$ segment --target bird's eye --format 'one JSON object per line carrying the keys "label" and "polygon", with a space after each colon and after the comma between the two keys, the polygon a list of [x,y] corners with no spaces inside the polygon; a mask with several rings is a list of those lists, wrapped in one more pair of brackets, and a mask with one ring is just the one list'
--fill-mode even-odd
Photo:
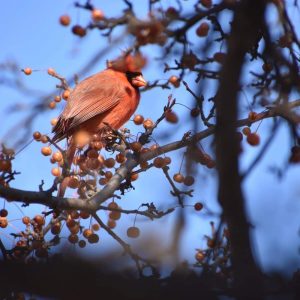
{"label": "bird's eye", "polygon": [[143,74],[140,72],[134,72],[128,71],[127,70],[126,75],[128,79],[129,80],[130,80],[135,77],[140,76]]}

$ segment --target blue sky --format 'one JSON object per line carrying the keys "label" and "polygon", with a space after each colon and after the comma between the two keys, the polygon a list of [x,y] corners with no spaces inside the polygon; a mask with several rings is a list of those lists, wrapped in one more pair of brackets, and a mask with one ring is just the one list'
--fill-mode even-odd
{"label": "blue sky", "polygon": [[[22,80],[31,88],[46,94],[55,90],[56,80],[48,76],[46,71],[50,66],[62,75],[69,77],[78,72],[107,42],[96,30],[83,39],[73,36],[70,32],[70,28],[64,28],[57,23],[59,16],[66,13],[82,25],[88,24],[89,13],[74,8],[71,1],[47,1],[29,0],[25,3],[15,0],[11,0],[4,3],[0,12],[1,25],[0,34],[1,48],[0,63],[11,61],[17,62],[20,68],[29,67],[37,71],[28,77],[20,73]],[[261,165],[253,171],[243,186],[247,200],[247,206],[254,228],[253,232],[258,259],[265,269],[276,268],[280,270],[298,265],[300,261],[298,250],[300,240],[298,235],[300,206],[299,199],[300,190],[298,184],[299,166],[291,167],[280,182],[267,170],[271,165],[281,166],[286,162],[290,144],[287,125],[282,125]],[[137,208],[141,203],[154,202],[160,209],[176,205],[176,200],[170,196],[169,187],[160,170],[154,169],[143,175],[134,185],[136,189],[121,200],[120,205],[125,208]],[[50,186],[53,179],[50,173],[51,165],[48,160],[40,155],[40,144],[34,142],[16,157],[14,165],[17,170],[23,172],[15,180],[12,186],[29,190],[37,190],[41,180],[44,179],[46,187]],[[206,243],[203,234],[209,234],[209,222],[212,218],[196,212],[187,206],[187,219],[186,230],[182,240],[182,257],[193,263],[194,249],[204,247]],[[143,94],[140,106],[137,112],[155,120],[159,117],[170,93],[181,103],[191,106],[192,100],[183,87],[171,90],[153,90]],[[6,86],[0,85],[0,117],[2,125],[0,129],[0,140],[16,121],[24,117],[24,113],[7,113],[7,108],[16,102],[26,106],[39,101],[39,97],[24,93],[20,94]],[[215,171],[200,168],[196,190],[198,195],[192,199],[187,199],[187,203],[192,204],[200,200],[217,213]],[[176,214],[159,221],[151,222],[138,217],[137,222],[143,228],[141,240],[150,241],[148,234],[165,245],[171,235]],[[164,143],[179,138],[189,129],[188,116],[189,112],[183,107],[178,105],[175,110],[183,121],[180,126],[163,123],[154,136],[159,138],[163,132],[173,133],[164,139],[160,138],[159,142]],[[166,80],[171,74],[163,74],[163,64],[153,59],[160,55],[159,48],[154,45],[143,50],[150,62],[144,71],[144,77],[149,81],[157,79]],[[117,57],[121,51],[130,45],[130,37],[125,37],[120,44],[112,46],[106,56],[94,65],[84,77],[102,70],[105,66],[105,60]],[[46,133],[51,132],[50,119],[58,115],[62,108],[61,104],[56,110],[45,113],[36,118],[33,129]],[[122,1],[100,1],[92,1],[109,16],[117,16],[121,9],[126,7]],[[89,248],[91,254],[99,255],[112,247],[119,247],[104,233],[100,233],[101,244]],[[242,167],[247,167],[260,149],[251,147],[244,143],[244,152],[241,158]],[[133,217],[124,216],[118,224],[116,231],[125,239],[128,225],[133,223]],[[134,1],[137,13],[142,19],[147,17],[147,0]],[[178,171],[183,150],[171,155],[174,161],[171,168],[172,175]],[[267,137],[271,122],[267,121],[262,124],[259,131],[263,142]],[[38,205],[22,209],[25,214],[39,213],[42,209]],[[4,142],[9,144],[13,142],[15,135],[21,132],[22,128],[18,128]],[[7,204],[15,213],[17,219],[21,214],[13,204]],[[135,134],[139,130],[130,122],[126,125]],[[174,1],[162,1],[164,9]],[[189,76],[191,87],[194,87],[193,77]],[[191,9],[191,1],[187,1],[186,6]],[[205,147],[209,150],[209,143],[204,142]]]}

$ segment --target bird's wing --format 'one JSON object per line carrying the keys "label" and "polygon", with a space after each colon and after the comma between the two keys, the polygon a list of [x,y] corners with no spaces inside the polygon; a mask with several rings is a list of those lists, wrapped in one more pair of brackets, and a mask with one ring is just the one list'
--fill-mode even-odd
{"label": "bird's wing", "polygon": [[54,138],[59,138],[65,135],[68,131],[95,116],[105,112],[117,105],[122,97],[124,97],[125,91],[119,76],[113,76],[115,75],[112,70],[107,70],[87,78],[79,83],[71,93],[66,106],[53,130],[56,134]]}

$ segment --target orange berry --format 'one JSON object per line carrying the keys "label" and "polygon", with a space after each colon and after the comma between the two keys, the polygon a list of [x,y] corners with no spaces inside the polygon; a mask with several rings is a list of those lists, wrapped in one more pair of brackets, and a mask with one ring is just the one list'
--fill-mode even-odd
{"label": "orange berry", "polygon": [[175,87],[176,87],[176,88],[180,86],[180,79],[176,76],[174,75],[170,77],[168,81]]}
{"label": "orange berry", "polygon": [[206,166],[210,169],[214,168],[216,166],[216,162],[212,159],[210,159],[206,161]]}
{"label": "orange berry", "polygon": [[56,167],[54,168],[52,168],[51,172],[53,176],[58,177],[62,174],[61,173],[60,168]]}
{"label": "orange berry", "polygon": [[11,170],[12,165],[10,160],[2,159],[4,160],[0,160],[0,171],[5,172],[10,172]]}
{"label": "orange berry", "polygon": [[59,222],[55,222],[57,223],[52,224],[51,229],[51,233],[55,235],[59,234],[61,231],[61,223]]}
{"label": "orange berry", "polygon": [[203,37],[207,36],[209,29],[210,26],[209,25],[207,22],[202,22],[204,23],[201,23],[199,27],[196,29],[196,33],[199,37]]}
{"label": "orange berry", "polygon": [[168,120],[168,122],[173,124],[178,123],[178,117],[175,112],[171,111],[166,111],[165,114],[165,118],[167,122]]}
{"label": "orange berry", "polygon": [[74,35],[76,35],[80,37],[84,37],[86,34],[86,29],[79,25],[75,25],[72,27],[72,31]]}
{"label": "orange berry", "polygon": [[212,5],[212,0],[201,0],[200,3],[206,8],[210,8]]}
{"label": "orange berry", "polygon": [[202,262],[205,258],[205,253],[201,251],[197,251],[196,255],[195,253],[195,258],[198,262]]}
{"label": "orange berry", "polygon": [[154,166],[157,168],[163,168],[165,166],[165,162],[163,157],[156,157],[153,162]]}
{"label": "orange berry", "polygon": [[23,224],[28,225],[30,222],[30,218],[28,216],[24,216],[22,219]]}
{"label": "orange berry", "polygon": [[207,242],[207,246],[210,248],[214,248],[216,245],[216,240],[214,239],[208,238]]}
{"label": "orange berry", "polygon": [[217,62],[221,64],[224,62],[226,55],[225,53],[221,52],[216,52],[213,57],[213,59]]}
{"label": "orange berry", "polygon": [[33,138],[37,141],[39,141],[41,137],[42,136],[40,132],[37,131],[33,133]]}
{"label": "orange berry", "polygon": [[272,64],[268,63],[264,63],[262,66],[263,71],[267,72],[267,73],[271,72],[273,68]]}
{"label": "orange berry", "polygon": [[133,227],[129,227],[127,230],[127,236],[131,238],[136,238],[140,235],[140,231],[138,227],[132,226]]}
{"label": "orange berry", "polygon": [[41,153],[45,156],[47,156],[51,155],[52,151],[50,147],[48,146],[46,146],[41,149]]}
{"label": "orange berry", "polygon": [[171,19],[174,19],[178,18],[179,14],[177,10],[173,7],[168,7],[165,13],[167,17]]}
{"label": "orange berry", "polygon": [[28,67],[22,70],[23,71],[25,75],[31,75],[32,73],[32,69]]}
{"label": "orange berry", "polygon": [[88,242],[92,244],[94,243],[98,243],[99,239],[99,236],[96,234],[95,233],[91,234],[88,238]]}
{"label": "orange berry", "polygon": [[150,164],[146,161],[140,163],[140,168],[143,169],[147,169],[149,165]]}
{"label": "orange berry", "polygon": [[112,202],[108,204],[108,208],[111,209],[117,209],[118,208],[118,204],[116,202]]}
{"label": "orange berry", "polygon": [[196,107],[197,108],[194,108],[192,109],[190,115],[191,113],[191,116],[195,118],[196,117],[198,117],[200,113],[200,109]]}
{"label": "orange berry", "polygon": [[103,177],[99,179],[99,184],[102,185],[106,185],[108,183],[108,179],[104,177]]}
{"label": "orange berry", "polygon": [[47,72],[50,76],[54,76],[56,73],[54,69],[52,68],[48,68]]}
{"label": "orange berry", "polygon": [[104,16],[104,13],[99,9],[93,9],[92,12],[92,18],[94,22],[98,22],[102,20],[103,20]]}
{"label": "orange berry", "polygon": [[87,238],[94,233],[93,232],[91,229],[84,229],[83,231],[83,235],[86,239]]}
{"label": "orange berry", "polygon": [[92,225],[92,230],[95,231],[99,231],[100,229],[100,225],[96,223]]}
{"label": "orange berry", "polygon": [[57,124],[58,120],[57,118],[52,118],[50,122],[52,126],[55,126]]}
{"label": "orange berry", "polygon": [[247,137],[247,141],[250,145],[255,146],[259,145],[260,141],[260,138],[258,134],[256,133],[250,133]]}
{"label": "orange berry", "polygon": [[119,220],[121,217],[121,212],[117,211],[111,211],[109,214],[109,218],[113,220]]}
{"label": "orange berry", "polygon": [[89,213],[85,211],[80,211],[80,213],[79,214],[82,219],[86,219],[90,217],[90,213]]}
{"label": "orange berry", "polygon": [[113,176],[113,173],[110,171],[106,171],[104,175],[108,180]]}
{"label": "orange berry", "polygon": [[70,233],[73,234],[78,234],[80,230],[80,226],[77,222],[74,226],[69,228]]}
{"label": "orange berry", "polygon": [[193,176],[186,176],[184,179],[183,183],[187,186],[189,186],[193,185],[195,180]]}
{"label": "orange berry", "polygon": [[150,146],[150,150],[154,150],[158,148],[160,146],[158,144],[154,144]]}
{"label": "orange berry", "polygon": [[68,183],[68,187],[74,189],[79,187],[79,183],[80,181],[78,176],[72,176],[70,177],[69,178],[69,179],[67,183]]}
{"label": "orange berry", "polygon": [[253,121],[256,120],[257,114],[256,112],[250,111],[248,115],[248,118]]}
{"label": "orange berry", "polygon": [[84,240],[80,240],[78,243],[78,245],[80,248],[84,248],[86,246],[86,242]]}
{"label": "orange berry", "polygon": [[153,121],[150,119],[146,119],[145,121],[144,119],[143,126],[145,129],[151,129],[154,125]]}
{"label": "orange berry", "polygon": [[125,155],[124,155],[120,153],[116,155],[116,160],[118,163],[122,163],[125,162],[126,158]]}
{"label": "orange berry", "polygon": [[99,155],[97,150],[93,149],[89,150],[87,153],[87,157],[92,158],[98,158],[98,154]]}
{"label": "orange berry", "polygon": [[140,152],[140,151],[142,147],[141,143],[137,142],[132,142],[130,145],[131,149],[135,152]]}
{"label": "orange berry", "polygon": [[116,227],[116,221],[111,219],[110,218],[107,222],[107,226],[112,229]]}
{"label": "orange berry", "polygon": [[130,177],[130,180],[133,181],[137,180],[139,176],[139,174],[137,173],[132,173]]}
{"label": "orange berry", "polygon": [[171,162],[171,158],[166,156],[165,158],[164,156],[164,161],[165,165],[169,165]]}
{"label": "orange berry", "polygon": [[5,209],[1,209],[0,212],[0,217],[7,217],[8,213],[9,212]]}
{"label": "orange berry", "polygon": [[47,143],[49,140],[47,136],[48,135],[42,135],[40,139],[41,142],[43,143]]}
{"label": "orange berry", "polygon": [[144,118],[142,115],[135,115],[133,121],[135,124],[135,125],[139,125],[143,124]]}
{"label": "orange berry", "polygon": [[113,168],[115,164],[115,160],[113,158],[109,158],[104,161],[104,165],[108,168]]}
{"label": "orange berry", "polygon": [[243,134],[246,136],[248,136],[251,132],[251,131],[250,127],[244,127],[242,130]]}
{"label": "orange berry", "polygon": [[182,183],[184,180],[184,176],[180,173],[176,173],[175,175],[174,173],[173,179],[175,182]]}
{"label": "orange berry", "polygon": [[60,15],[59,21],[62,26],[68,26],[71,22],[71,18],[67,15],[62,15],[61,17]]}
{"label": "orange berry", "polygon": [[60,162],[63,158],[63,156],[61,152],[59,151],[55,152],[52,156],[53,160],[56,162]]}
{"label": "orange berry", "polygon": [[50,109],[54,109],[56,106],[56,102],[55,101],[51,101],[48,105],[48,106]]}
{"label": "orange berry", "polygon": [[45,224],[45,220],[44,216],[40,215],[36,215],[33,219],[38,225],[44,225]]}
{"label": "orange berry", "polygon": [[61,101],[61,96],[58,95],[54,97],[54,101],[58,103],[59,102]]}
{"label": "orange berry", "polygon": [[198,211],[202,210],[203,206],[203,204],[199,202],[198,202],[194,204],[194,208],[197,212]]}
{"label": "orange berry", "polygon": [[0,217],[0,227],[2,228],[6,228],[8,225],[8,221],[6,217]]}
{"label": "orange berry", "polygon": [[88,169],[95,170],[99,169],[101,165],[98,159],[90,159],[90,158],[86,161],[86,165]]}
{"label": "orange berry", "polygon": [[68,237],[68,241],[73,244],[76,244],[77,243],[79,239],[77,234],[70,234]]}
{"label": "orange berry", "polygon": [[70,95],[70,90],[64,90],[63,94],[62,92],[62,97],[64,100],[68,100],[68,99]]}

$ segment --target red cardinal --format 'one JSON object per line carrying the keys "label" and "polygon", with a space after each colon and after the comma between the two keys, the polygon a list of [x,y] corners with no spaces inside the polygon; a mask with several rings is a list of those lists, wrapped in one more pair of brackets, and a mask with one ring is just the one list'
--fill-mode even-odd
{"label": "red cardinal", "polygon": [[[53,141],[55,142],[67,137],[68,141],[67,158],[69,166],[71,165],[77,148],[76,136],[83,132],[87,138],[96,133],[101,135],[101,133],[106,126],[105,123],[109,124],[113,129],[118,129],[129,120],[135,111],[139,103],[140,97],[139,88],[145,86],[146,82],[143,77],[140,68],[141,57],[128,55],[120,59],[111,62],[107,69],[89,77],[79,83],[70,94],[67,104],[58,119],[57,123],[53,129],[54,134]],[[57,196],[63,196],[67,185],[62,183]]]}

